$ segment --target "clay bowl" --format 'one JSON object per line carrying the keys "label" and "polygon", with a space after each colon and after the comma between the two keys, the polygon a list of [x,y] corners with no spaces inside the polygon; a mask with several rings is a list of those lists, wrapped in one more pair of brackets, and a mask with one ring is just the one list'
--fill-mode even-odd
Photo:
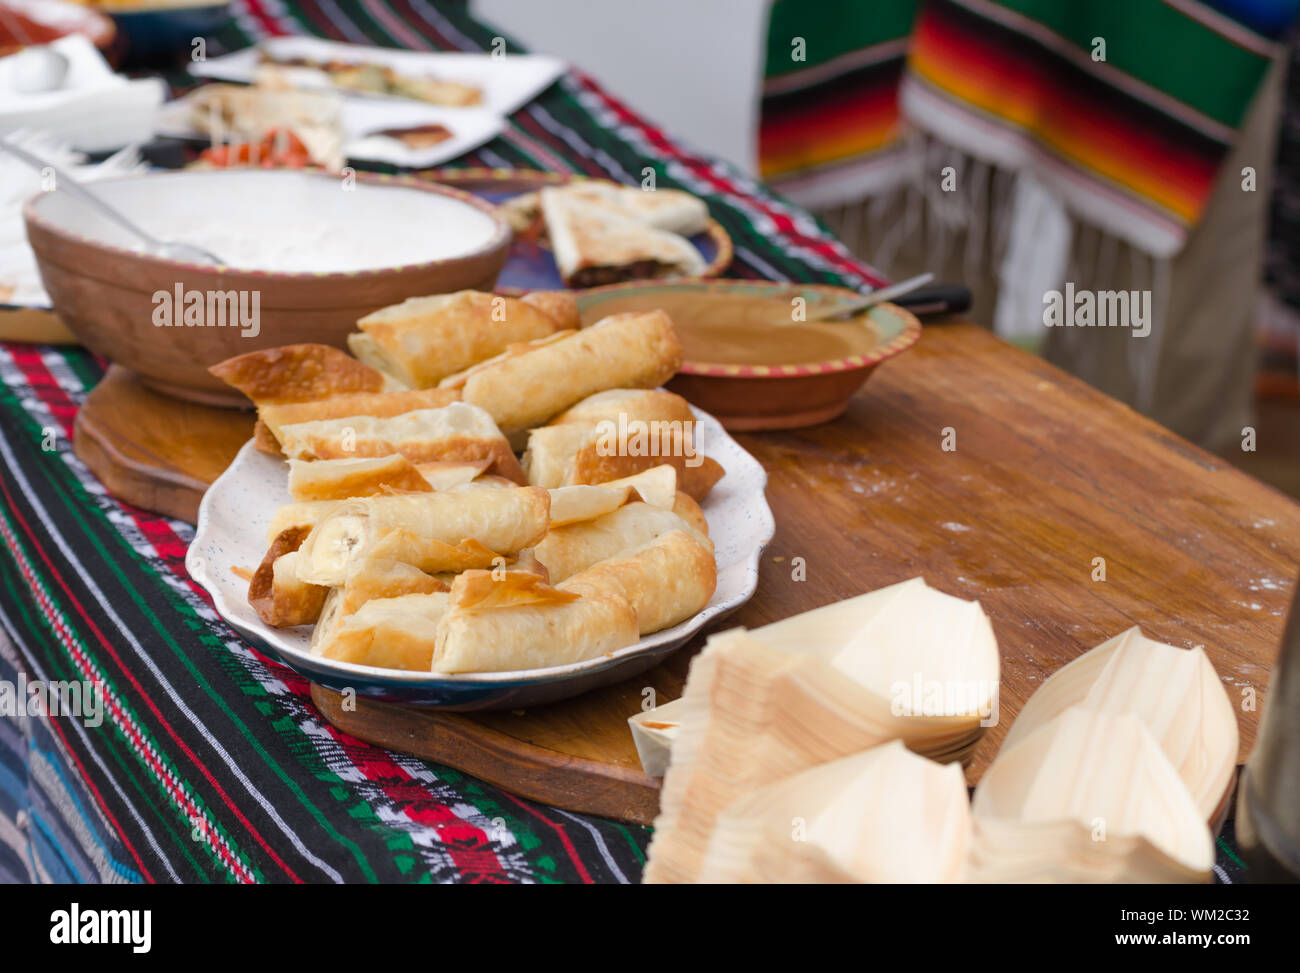
{"label": "clay bowl", "polygon": [[[200,245],[234,265],[217,267],[170,260],[141,253],[135,238],[68,194],[51,191],[28,200],[24,212],[28,237],[56,314],[88,349],[135,372],[147,384],[166,394],[205,404],[247,406],[246,400],[206,372],[213,363],[254,349],[304,342],[343,346],[359,317],[409,297],[467,289],[491,290],[507,257],[512,232],[490,204],[453,189],[401,177],[356,175],[354,184],[325,173],[246,169],[163,173],[96,183],[92,189],[157,237]],[[239,301],[254,326],[232,324]]]}
{"label": "clay bowl", "polygon": [[802,298],[808,314],[825,305],[860,296],[857,292],[831,286],[731,280],[681,281],[621,283],[585,291],[577,298],[584,326],[613,313],[661,308],[671,316],[685,352],[684,365],[667,387],[718,418],[728,430],[771,430],[803,427],[834,420],[846,410],[849,400],[881,362],[909,348],[920,337],[921,323],[908,311],[886,302],[843,323],[770,323]]}

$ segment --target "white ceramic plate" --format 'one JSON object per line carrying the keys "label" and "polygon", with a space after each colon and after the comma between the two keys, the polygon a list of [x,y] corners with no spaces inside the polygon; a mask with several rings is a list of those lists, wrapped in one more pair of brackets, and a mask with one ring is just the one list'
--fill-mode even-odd
{"label": "white ceramic plate", "polygon": [[[300,36],[274,38],[232,54],[189,64],[189,70],[193,75],[239,82],[252,82],[263,50],[276,58],[380,64],[413,75],[430,75],[441,79],[475,85],[483,90],[483,102],[470,109],[451,109],[455,111],[485,110],[501,116],[508,115],[533,98],[558,78],[567,67],[563,61],[546,55],[530,54],[510,54],[498,57],[486,54],[408,51],[335,42]],[[294,69],[297,83],[315,82],[319,86],[332,88],[323,73],[309,69]],[[361,96],[344,91],[345,96],[382,99],[387,96]]]}
{"label": "white ceramic plate", "polygon": [[439,674],[390,670],[323,659],[309,653],[310,627],[278,629],[265,625],[247,602],[247,583],[234,573],[234,567],[255,569],[266,552],[266,529],[275,510],[289,501],[286,462],[257,451],[250,441],[203,497],[195,536],[185,562],[192,577],[210,593],[221,617],[307,678],[340,691],[349,690],[374,698],[455,709],[502,709],[534,705],[568,697],[645,671],[690,639],[702,626],[717,621],[750,598],[756,589],[761,554],[773,535],[775,523],[765,497],[766,474],[759,462],[735,442],[712,417],[696,409],[699,447],[723,466],[727,473],[703,503],[718,561],[718,584],[713,598],[702,612],[677,626],[642,638],[637,644],[588,661],[536,670],[469,674]]}
{"label": "white ceramic plate", "polygon": [[[408,168],[436,166],[469,152],[496,137],[505,125],[502,117],[486,110],[446,108],[407,100],[342,98],[340,102],[340,118],[344,135],[344,152],[349,160],[380,162]],[[158,135],[187,139],[207,139],[192,124],[190,99],[198,93],[191,94],[162,106],[155,116],[155,131]],[[386,129],[415,127],[440,123],[452,133],[450,138],[431,147],[419,149],[411,148],[394,139],[371,134]]]}

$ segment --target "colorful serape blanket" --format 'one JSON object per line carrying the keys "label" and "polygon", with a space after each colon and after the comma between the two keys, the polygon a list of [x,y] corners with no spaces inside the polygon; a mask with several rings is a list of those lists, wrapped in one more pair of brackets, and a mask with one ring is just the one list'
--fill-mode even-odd
{"label": "colorful serape blanket", "polygon": [[[193,528],[113,500],[73,454],[71,443],[76,408],[103,374],[103,364],[82,349],[0,344],[0,685],[16,686],[19,680],[92,680],[108,702],[101,721],[0,712],[0,880],[126,882],[637,882],[649,831],[533,804],[447,768],[365,744],[336,730],[313,708],[305,681],[265,656],[215,615],[206,593],[191,581],[182,563]],[[575,71],[512,116],[504,134],[457,163],[477,167],[543,168],[640,182],[643,166],[654,166],[659,184],[681,187],[703,197],[736,243],[735,276],[864,285],[880,281],[811,217],[723,165],[693,156]],[[235,24],[217,40],[230,50],[267,35],[301,32],[341,40],[417,49],[488,50],[499,33],[471,19],[462,6],[418,0],[234,0]]]}
{"label": "colorful serape blanket", "polygon": [[898,96],[911,31],[920,0],[895,0],[866,4],[850,0],[823,0],[815,4],[776,0],[770,11],[758,138],[759,170],[763,179],[805,206],[819,207],[854,201],[892,187],[906,174]]}
{"label": "colorful serape blanket", "polygon": [[[1017,171],[1029,170],[1083,219],[1157,257],[1176,254],[1206,204],[1216,173],[1268,68],[1281,49],[1278,40],[1300,9],[1298,0],[885,0],[858,6],[846,0],[810,6],[793,0],[776,0],[771,16],[760,141],[761,173],[802,203],[819,197],[818,184],[846,186],[846,171],[866,171],[871,155],[896,151],[907,126],[987,163]],[[806,61],[791,60],[798,36],[806,39]]]}

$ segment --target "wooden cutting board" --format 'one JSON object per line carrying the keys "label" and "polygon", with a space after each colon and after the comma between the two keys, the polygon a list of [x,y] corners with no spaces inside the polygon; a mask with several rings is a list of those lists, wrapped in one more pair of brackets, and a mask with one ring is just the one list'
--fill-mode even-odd
{"label": "wooden cutting board", "polygon": [[[1174,646],[1204,645],[1238,713],[1242,761],[1251,749],[1300,563],[1300,505],[1042,361],[1007,345],[973,324],[927,327],[915,348],[880,366],[841,420],[808,429],[736,437],[769,471],[768,495],[778,530],[764,557],[756,595],[726,622],[753,627],[920,574],[942,591],[979,600],[991,617],[1003,658],[999,722],[977,748],[967,781],[979,780],[1024,700],[1060,666],[1130,625]],[[625,719],[640,707],[642,686],[656,686],[661,702],[676,697],[699,637],[661,667],[621,685],[522,714],[419,714],[368,703],[347,714],[317,691],[322,710],[345,732],[460,768],[501,786],[568,808],[644,821],[652,782],[638,779]],[[174,411],[199,407],[142,402],[137,388],[119,378],[101,398],[96,390],[78,427],[77,450],[121,497],[145,507],[162,499],[178,517],[199,483],[223,468],[249,433],[250,415],[211,409],[205,418]],[[1105,579],[1097,580],[1097,557],[1105,562]]]}
{"label": "wooden cutting board", "polygon": [[526,798],[557,807],[649,826],[658,812],[660,781],[643,773],[626,719],[641,708],[644,688],[654,688],[658,701],[666,702],[682,693],[685,665],[664,665],[630,681],[535,709],[465,714],[356,700],[355,711],[346,710],[342,695],[313,683],[311,696],[327,720],[356,738],[453,767]]}
{"label": "wooden cutting board", "polygon": [[202,495],[251,436],[255,418],[253,411],[217,408],[175,399],[148,388],[130,371],[112,364],[103,379],[88,395],[74,422],[74,450],[114,496],[145,509],[194,524]]}

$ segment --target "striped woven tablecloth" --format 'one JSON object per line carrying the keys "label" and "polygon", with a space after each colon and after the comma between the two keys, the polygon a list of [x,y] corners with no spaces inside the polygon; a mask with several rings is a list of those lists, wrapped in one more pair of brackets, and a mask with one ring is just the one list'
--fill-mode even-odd
{"label": "striped woven tablecloth", "polygon": [[[637,882],[649,832],[529,803],[449,769],[365,744],[338,732],[313,709],[304,680],[264,656],[216,616],[205,593],[189,580],[183,562],[192,527],[116,502],[74,456],[70,439],[77,406],[102,375],[103,364],[81,349],[10,344],[0,348],[0,686],[22,687],[20,680],[91,681],[102,687],[103,721],[26,714],[0,701],[0,881],[153,881]],[[504,134],[457,164],[575,171],[638,184],[645,166],[655,167],[660,184],[684,188],[704,197],[736,242],[735,275],[862,285],[876,279],[811,218],[727,167],[694,157],[574,71],[512,117]],[[235,0],[234,26],[216,39],[230,50],[267,35],[302,32],[348,41],[422,49],[488,50],[498,32],[470,19],[462,6],[418,0]]]}

